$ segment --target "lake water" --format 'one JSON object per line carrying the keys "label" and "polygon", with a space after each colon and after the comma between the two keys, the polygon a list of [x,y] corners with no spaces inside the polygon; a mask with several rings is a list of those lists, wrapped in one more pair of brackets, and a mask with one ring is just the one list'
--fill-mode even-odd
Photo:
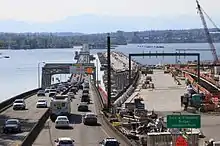
{"label": "lake water", "polygon": [[[6,99],[21,93],[22,92],[30,90],[38,87],[38,80],[37,76],[38,68],[38,62],[54,63],[58,62],[69,63],[74,62],[73,57],[75,49],[37,49],[35,50],[0,50],[1,55],[7,55],[11,57],[8,59],[0,59],[0,87],[1,91],[0,102]],[[192,48],[201,49],[207,49],[209,48],[208,44],[149,44],[149,46],[163,45],[166,48],[162,49],[151,49],[140,47],[136,44],[129,44],[131,45],[117,47],[115,50],[124,52],[126,54],[132,53],[136,53],[149,52],[150,49],[152,53],[153,52],[172,52],[176,49],[188,49]],[[157,57],[159,58],[154,57],[148,58],[150,57],[141,57],[137,58],[134,58],[144,64],[170,63],[172,63],[175,61],[175,57]],[[210,51],[201,52],[201,60],[211,60],[213,59],[212,55]],[[61,75],[55,76],[63,81],[68,79],[69,75]],[[190,58],[178,57],[179,60],[183,62],[189,59],[195,60],[197,58]],[[95,53],[103,50],[93,50],[90,52]],[[215,48],[220,48],[220,43],[215,45],[217,47]],[[220,53],[219,49],[217,50],[218,55]],[[41,63],[41,68],[43,65]]]}

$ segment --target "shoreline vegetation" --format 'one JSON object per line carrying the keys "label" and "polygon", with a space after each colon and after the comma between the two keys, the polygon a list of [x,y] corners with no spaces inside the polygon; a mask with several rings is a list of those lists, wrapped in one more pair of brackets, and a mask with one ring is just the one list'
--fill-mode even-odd
{"label": "shoreline vegetation", "polygon": [[[1,32],[0,35],[0,49],[10,49],[14,50],[23,49],[29,49],[62,48],[73,48],[73,46],[80,46],[83,44],[88,43],[94,46],[102,46],[106,44],[106,39],[107,33],[91,34],[83,34],[68,32],[63,32],[49,33],[45,32],[39,33],[5,33]],[[207,39],[203,29],[190,29],[186,30],[159,30],[143,31],[129,32],[119,31],[110,33],[111,37],[111,44],[114,45],[140,44],[149,44],[154,43],[158,44],[165,43],[207,43]],[[209,29],[211,33],[212,38],[215,43],[220,43],[220,34],[217,30],[213,29]]]}

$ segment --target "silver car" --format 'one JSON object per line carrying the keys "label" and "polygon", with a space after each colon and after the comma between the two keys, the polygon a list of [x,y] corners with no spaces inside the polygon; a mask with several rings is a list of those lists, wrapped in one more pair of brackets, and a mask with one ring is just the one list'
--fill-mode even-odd
{"label": "silver car", "polygon": [[24,99],[16,99],[13,104],[13,109],[15,110],[20,109],[25,110],[26,109],[26,105]]}

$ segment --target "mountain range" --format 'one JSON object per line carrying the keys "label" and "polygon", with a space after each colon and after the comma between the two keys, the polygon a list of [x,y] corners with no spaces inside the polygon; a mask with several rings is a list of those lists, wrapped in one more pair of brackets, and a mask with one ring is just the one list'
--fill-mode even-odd
{"label": "mountain range", "polygon": [[[180,29],[202,28],[202,24],[198,14],[194,16],[183,15],[176,17],[168,17],[164,18],[156,17],[136,17],[132,16],[132,17],[107,16],[85,15],[81,15],[79,16],[72,16],[62,20],[49,23],[32,23],[20,21],[12,20],[0,20],[0,32],[80,32],[75,34],[78,35],[84,33],[95,33],[110,32],[114,32],[118,30],[127,31],[152,30],[178,29]],[[214,20],[216,24],[220,24],[220,20]],[[214,27],[213,26],[208,23],[210,27]]]}

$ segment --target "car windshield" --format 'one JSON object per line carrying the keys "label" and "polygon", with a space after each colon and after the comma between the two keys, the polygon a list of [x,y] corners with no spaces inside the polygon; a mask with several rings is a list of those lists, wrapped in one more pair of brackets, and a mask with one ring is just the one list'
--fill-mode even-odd
{"label": "car windshield", "polygon": [[68,119],[64,117],[60,117],[60,118],[57,119],[60,120],[64,120],[64,121]]}
{"label": "car windshield", "polygon": [[119,146],[119,143],[116,141],[107,141],[105,145],[106,146]]}
{"label": "car windshield", "polygon": [[22,100],[19,100],[15,101],[15,103],[23,103],[23,101]]}
{"label": "car windshield", "polygon": [[90,118],[96,117],[96,115],[94,114],[87,114],[89,115],[85,115]]}
{"label": "car windshield", "polygon": [[7,121],[6,124],[17,124],[17,121],[11,120],[9,121]]}
{"label": "car windshield", "polygon": [[38,102],[46,102],[46,100],[38,100]]}
{"label": "car windshield", "polygon": [[40,91],[37,92],[39,93],[44,93],[44,90],[40,90]]}
{"label": "car windshield", "polygon": [[57,90],[54,89],[50,90],[50,92],[57,92],[55,91]]}
{"label": "car windshield", "polygon": [[73,142],[69,140],[63,140],[59,142],[60,146],[62,144],[73,144]]}

